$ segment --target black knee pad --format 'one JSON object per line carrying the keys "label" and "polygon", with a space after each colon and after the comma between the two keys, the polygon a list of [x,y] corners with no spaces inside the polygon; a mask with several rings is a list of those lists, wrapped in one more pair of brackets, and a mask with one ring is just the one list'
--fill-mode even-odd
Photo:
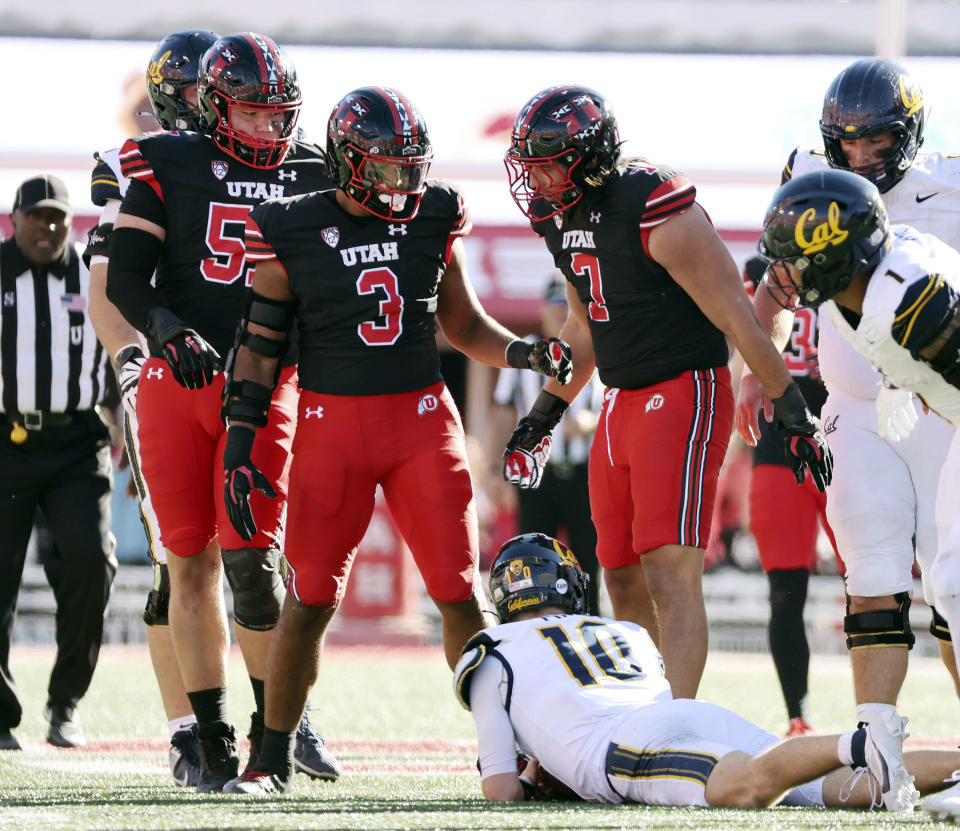
{"label": "black knee pad", "polygon": [[848,613],[844,618],[844,630],[847,635],[847,646],[850,650],[875,646],[904,645],[911,649],[916,639],[912,632],[909,620],[910,598],[906,591],[892,595],[898,605],[897,609],[874,610],[853,614],[849,614],[849,596],[847,600]]}
{"label": "black knee pad", "polygon": [[154,563],[154,585],[148,595],[147,602],[142,618],[147,626],[165,626],[169,624],[168,615],[170,592],[169,572],[166,563]]}
{"label": "black knee pad", "polygon": [[279,551],[275,548],[262,549],[245,548],[222,551],[224,570],[233,593],[234,619],[237,625],[250,630],[263,631],[272,629],[277,624],[284,594],[284,587],[278,571]]}
{"label": "black knee pad", "polygon": [[932,618],[929,631],[936,638],[942,641],[948,642],[952,642],[948,621],[936,611],[935,607],[931,606]]}

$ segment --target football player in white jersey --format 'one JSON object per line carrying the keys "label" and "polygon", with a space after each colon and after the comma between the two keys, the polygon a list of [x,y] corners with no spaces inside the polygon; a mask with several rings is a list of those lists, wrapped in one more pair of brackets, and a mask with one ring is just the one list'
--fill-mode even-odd
{"label": "football player in white jersey", "polygon": [[[476,721],[483,794],[488,800],[507,801],[542,798],[577,798],[597,802],[684,806],[765,807],[771,805],[867,807],[881,802],[891,811],[912,811],[919,791],[943,790],[960,760],[958,751],[921,751],[904,754],[885,728],[868,725],[841,735],[797,737],[783,741],[725,708],[694,699],[673,699],[663,672],[662,659],[645,630],[637,624],[584,615],[587,577],[568,548],[543,534],[525,534],[505,542],[491,566],[490,589],[501,624],[481,631],[467,644],[454,673],[455,693]],[[518,746],[524,768],[518,773]]]}
{"label": "football player in white jersey", "polygon": [[[832,320],[840,334],[890,385],[916,394],[924,406],[950,423],[955,430],[941,473],[936,509],[939,550],[929,572],[937,607],[960,633],[960,434],[955,429],[960,423],[960,253],[937,238],[903,225],[891,226],[877,186],[850,171],[830,170],[804,174],[783,185],[775,194],[765,218],[760,252],[772,262],[766,278],[772,294],[788,305],[823,306],[824,317]],[[885,643],[905,629],[905,619],[888,612],[875,620],[887,630],[875,633],[875,643]],[[932,811],[951,803],[960,816],[960,786],[956,793],[934,799]]]}
{"label": "football player in white jersey", "polygon": [[[146,361],[147,348],[143,337],[104,296],[111,234],[128,181],[120,171],[119,148],[97,153],[91,180],[91,200],[102,210],[98,225],[90,232],[85,256],[90,268],[90,314],[98,337],[115,362],[125,415],[124,436],[133,479],[140,502],[140,512],[154,569],[154,585],[148,597],[143,617],[147,627],[147,641],[170,731],[169,765],[176,785],[194,787],[200,778],[196,732],[196,719],[187,696],[166,623],[170,584],[158,524],[145,483],[139,472],[139,445],[137,439],[136,392],[141,368]],[[187,30],[169,34],[155,47],[146,71],[147,94],[156,119],[164,130],[195,129],[198,116],[196,86],[198,59],[219,35],[207,30]]]}
{"label": "football player in white jersey", "polygon": [[[821,413],[836,460],[833,480],[827,491],[827,516],[846,567],[847,613],[844,623],[853,669],[858,718],[867,722],[880,713],[894,714],[914,637],[908,621],[914,554],[921,566],[925,602],[933,608],[935,601],[931,570],[937,549],[935,508],[940,471],[954,431],[938,414],[922,412],[910,392],[885,386],[877,372],[845,339],[841,330],[850,328],[840,315],[821,314],[818,353],[821,375],[829,394]],[[960,157],[917,153],[923,137],[924,111],[922,92],[903,67],[882,58],[856,61],[834,78],[825,95],[821,125],[823,149],[797,148],[783,172],[783,182],[814,170],[847,169],[877,184],[892,222],[905,223],[960,247]],[[758,411],[773,416],[759,386],[748,371],[742,380],[737,407],[737,430],[748,444],[756,444]],[[767,290],[755,292],[755,312],[779,345],[787,343],[794,312],[782,308]],[[944,617],[934,607],[930,632],[939,639],[940,654],[958,684],[950,636]],[[888,634],[887,619],[907,622],[895,639]]]}

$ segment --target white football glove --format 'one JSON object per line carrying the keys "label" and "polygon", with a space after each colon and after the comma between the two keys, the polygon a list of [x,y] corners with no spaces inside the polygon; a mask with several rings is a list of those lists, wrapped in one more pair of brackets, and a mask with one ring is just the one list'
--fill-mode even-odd
{"label": "white football glove", "polygon": [[115,359],[117,370],[118,383],[121,395],[121,401],[124,409],[130,417],[136,419],[136,400],[137,388],[141,370],[146,361],[146,357],[140,347],[136,345],[130,345],[119,351]]}
{"label": "white football glove", "polygon": [[914,395],[909,391],[894,387],[890,387],[884,384],[881,388],[876,400],[876,407],[878,419],[878,431],[881,436],[891,441],[901,441],[909,435],[919,418],[914,401]]}

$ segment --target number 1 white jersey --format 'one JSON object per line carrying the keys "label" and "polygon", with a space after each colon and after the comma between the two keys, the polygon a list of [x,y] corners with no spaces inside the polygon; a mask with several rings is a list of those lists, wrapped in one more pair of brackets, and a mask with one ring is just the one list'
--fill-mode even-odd
{"label": "number 1 white jersey", "polygon": [[[932,234],[954,248],[960,249],[960,155],[934,153],[919,155],[901,180],[882,196],[891,223],[910,225],[925,234]],[[836,329],[830,315],[820,315],[820,334],[818,353],[821,375],[829,392],[841,392],[856,398],[875,399],[879,391],[879,379],[869,365]],[[821,149],[797,148],[791,170],[792,178],[813,171],[829,169],[829,165]]]}
{"label": "number 1 white jersey", "polygon": [[496,666],[500,673],[500,701],[509,717],[518,746],[586,798],[611,800],[603,766],[610,738],[623,719],[648,705],[672,700],[672,693],[664,675],[662,658],[645,630],[636,624],[580,615],[553,615],[490,627],[470,640],[454,673],[456,693],[469,709],[471,676],[481,664]]}
{"label": "number 1 white jersey", "polygon": [[[908,226],[896,225],[891,227],[892,246],[874,270],[864,297],[861,319],[856,329],[851,328],[832,299],[824,304],[822,318],[828,317],[859,353],[893,385],[919,394],[929,407],[956,426],[960,425],[960,391],[922,360],[915,359],[909,350],[898,343],[892,330],[905,294],[916,282],[927,284],[932,276],[940,278],[960,294],[960,253],[933,236],[920,233]],[[916,303],[902,315],[922,312],[922,303]]]}

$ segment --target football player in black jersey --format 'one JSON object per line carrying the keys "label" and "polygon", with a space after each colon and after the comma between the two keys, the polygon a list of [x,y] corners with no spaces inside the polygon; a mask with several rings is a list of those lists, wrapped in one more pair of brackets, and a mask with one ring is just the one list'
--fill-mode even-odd
{"label": "football player in black jersey", "polygon": [[726,335],[773,396],[788,437],[787,450],[798,482],[809,472],[821,490],[830,479],[831,457],[821,430],[752,310],[735,263],[696,200],[694,183],[676,170],[637,159],[622,160],[615,118],[605,97],[582,86],[557,86],[536,94],[517,116],[505,161],[513,197],[568,280],[569,315],[560,335],[573,349],[576,370],[567,388],[548,381],[531,413],[521,420],[505,451],[504,476],[521,487],[536,487],[550,449],[547,440],[564,410],[596,367],[608,390],[590,458],[590,498],[600,560],[616,617],[645,625],[656,637],[675,697],[695,697],[706,657],[708,632],[700,579],[719,473],[731,431],[733,414]]}
{"label": "football player in black jersey", "polygon": [[322,637],[344,593],[352,562],[369,523],[378,484],[441,614],[445,655],[452,668],[467,638],[485,625],[476,580],[478,526],[462,423],[441,375],[436,334],[437,322],[452,346],[489,365],[526,367],[567,382],[571,369],[568,347],[554,338],[526,344],[485,314],[468,279],[462,238],[472,226],[459,189],[445,181],[425,179],[433,156],[424,119],[403,94],[385,87],[365,87],[351,92],[337,104],[328,122],[327,154],[338,189],[270,201],[254,209],[247,223],[247,257],[256,262],[253,301],[243,329],[226,410],[229,427],[224,459],[228,510],[239,534],[255,534],[261,509],[247,497],[267,484],[250,449],[264,422],[291,324],[297,320],[301,392],[290,482],[285,550],[288,592],[268,657],[266,728],[261,754],[225,791],[262,795],[286,789],[292,771],[291,740],[308,691],[316,680]]}
{"label": "football player in black jersey", "polygon": [[[89,234],[85,255],[90,267],[90,315],[99,339],[113,358],[121,391],[125,417],[124,437],[133,480],[137,488],[142,523],[147,534],[148,548],[154,567],[154,586],[149,594],[143,618],[147,626],[147,642],[170,729],[169,764],[176,785],[196,787],[200,773],[196,734],[196,719],[185,690],[168,628],[169,578],[148,489],[140,473],[139,450],[136,437],[136,390],[147,349],[145,339],[106,298],[105,290],[110,238],[128,182],[120,170],[119,148],[94,154],[96,161],[91,180],[91,201],[102,209],[99,223]],[[207,30],[187,30],[169,34],[154,48],[146,72],[147,95],[161,129],[196,129],[198,118],[196,80],[200,57],[219,35]]]}
{"label": "football player in black jersey", "polygon": [[[252,538],[239,537],[228,520],[220,483],[225,429],[219,415],[224,380],[221,358],[231,346],[252,270],[244,259],[243,229],[249,209],[266,198],[330,187],[323,151],[292,139],[302,99],[293,65],[271,39],[251,32],[221,37],[201,56],[197,81],[201,132],[171,132],[131,138],[120,151],[122,174],[131,180],[112,233],[106,294],[135,328],[145,335],[150,353],[140,372],[136,404],[143,476],[149,487],[167,556],[171,587],[169,619],[173,641],[190,701],[197,717],[201,756],[200,791],[217,791],[238,772],[235,733],[226,715],[226,658],[229,641],[221,584],[224,572],[233,589],[235,629],[258,702],[250,736],[254,747],[260,743],[266,648],[278,615],[284,591],[278,572],[278,537],[284,500],[256,495],[263,529]],[[297,395],[295,366],[287,365],[280,372],[280,381],[254,456],[275,491],[285,496]],[[300,725],[310,739],[312,761],[307,772],[316,778],[335,779],[340,772],[306,719]]]}

